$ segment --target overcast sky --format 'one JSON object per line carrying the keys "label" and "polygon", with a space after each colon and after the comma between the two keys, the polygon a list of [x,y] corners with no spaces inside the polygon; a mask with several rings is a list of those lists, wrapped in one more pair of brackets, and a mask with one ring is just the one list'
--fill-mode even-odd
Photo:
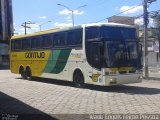
{"label": "overcast sky", "polygon": [[[40,30],[40,24],[42,28],[42,30],[54,28],[60,26],[71,26],[72,24],[72,19],[71,12],[66,9],[66,8],[62,6],[58,6],[57,4],[61,4],[67,6],[69,9],[74,10],[74,14],[75,22],[76,25],[87,23],[96,22],[105,18],[109,17],[118,13],[126,10],[138,5],[142,4],[142,0],[13,0],[13,8],[14,20],[15,32],[23,34],[24,32],[24,28],[20,26],[22,23],[26,21],[26,22],[30,21],[34,23],[36,23],[31,25],[31,29],[26,30],[29,32],[36,32]],[[119,15],[126,16],[132,16],[130,17],[137,16],[143,14],[143,9],[142,5],[136,8]],[[160,0],[157,0],[157,1],[151,4],[148,10],[151,11],[160,10]],[[136,23],[141,24],[142,24],[142,19],[138,19],[137,18]],[[88,6],[84,7],[79,8],[79,7],[84,5]],[[107,20],[105,20],[101,22],[107,22]]]}

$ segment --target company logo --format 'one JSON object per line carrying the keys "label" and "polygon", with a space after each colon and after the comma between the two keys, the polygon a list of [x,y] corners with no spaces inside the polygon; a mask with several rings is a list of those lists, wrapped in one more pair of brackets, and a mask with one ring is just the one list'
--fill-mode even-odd
{"label": "company logo", "polygon": [[98,77],[101,75],[99,74],[92,74],[92,76],[88,76],[92,79],[93,82],[98,82]]}
{"label": "company logo", "polygon": [[25,54],[25,58],[45,58],[45,52],[26,52]]}

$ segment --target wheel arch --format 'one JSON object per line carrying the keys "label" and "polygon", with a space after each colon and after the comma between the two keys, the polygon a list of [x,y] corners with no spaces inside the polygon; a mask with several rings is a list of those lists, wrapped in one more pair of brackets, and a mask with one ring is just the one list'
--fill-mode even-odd
{"label": "wheel arch", "polygon": [[30,66],[26,66],[26,71],[28,72],[29,71],[32,76],[32,70]]}
{"label": "wheel arch", "polygon": [[21,72],[21,70],[25,70],[24,66],[22,65],[20,65],[19,70],[19,75]]}
{"label": "wheel arch", "polygon": [[31,70],[31,67],[30,66],[26,66],[26,70],[29,69]]}

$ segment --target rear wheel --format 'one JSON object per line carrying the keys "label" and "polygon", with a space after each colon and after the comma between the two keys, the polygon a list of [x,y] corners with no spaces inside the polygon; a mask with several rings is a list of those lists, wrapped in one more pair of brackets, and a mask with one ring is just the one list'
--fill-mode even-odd
{"label": "rear wheel", "polygon": [[26,78],[27,80],[31,80],[32,79],[32,75],[31,70],[30,68],[26,68],[25,74],[26,72]]}
{"label": "rear wheel", "polygon": [[80,88],[84,88],[85,87],[84,78],[84,77],[81,71],[77,71],[74,73],[73,80],[73,81],[76,87]]}
{"label": "rear wheel", "polygon": [[25,71],[23,67],[21,67],[19,71],[21,72],[19,72],[20,74],[22,79],[26,79],[26,76]]}

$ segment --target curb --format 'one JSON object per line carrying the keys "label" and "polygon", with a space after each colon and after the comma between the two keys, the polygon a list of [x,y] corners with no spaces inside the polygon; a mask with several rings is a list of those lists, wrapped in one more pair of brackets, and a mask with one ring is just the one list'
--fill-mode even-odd
{"label": "curb", "polygon": [[156,80],[160,81],[160,78],[154,77],[149,77],[147,78],[143,77],[144,80]]}

